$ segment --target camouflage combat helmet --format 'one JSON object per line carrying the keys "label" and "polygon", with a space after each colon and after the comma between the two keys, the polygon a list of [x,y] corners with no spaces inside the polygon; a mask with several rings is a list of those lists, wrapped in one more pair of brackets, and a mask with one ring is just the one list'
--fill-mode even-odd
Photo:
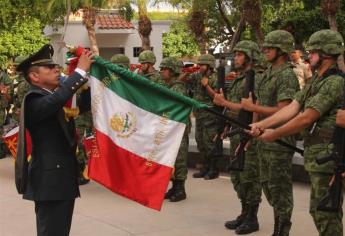
{"label": "camouflage combat helmet", "polygon": [[155,64],[156,62],[156,58],[154,54],[151,50],[146,50],[144,51],[139,54],[139,63],[148,63]]}
{"label": "camouflage combat helmet", "polygon": [[211,68],[215,68],[215,57],[213,55],[207,54],[202,54],[204,55],[200,55],[197,61],[197,64],[205,65],[209,65]]}
{"label": "camouflage combat helmet", "polygon": [[26,59],[28,58],[28,56],[24,56],[20,55],[21,56],[17,56],[14,61],[13,64],[15,66],[17,66]]}
{"label": "camouflage combat helmet", "polygon": [[252,60],[258,61],[259,59],[260,54],[260,50],[258,46],[255,42],[247,40],[244,40],[237,43],[233,50],[235,53],[235,51],[239,51],[244,53]]}
{"label": "camouflage combat helmet", "polygon": [[277,48],[281,49],[282,52],[287,53],[292,53],[290,52],[294,51],[294,39],[292,35],[288,31],[282,30],[276,30],[267,34],[265,37],[263,45],[264,48],[270,47]]}
{"label": "camouflage combat helmet", "polygon": [[311,50],[321,50],[325,53],[331,55],[335,55],[340,54],[345,51],[344,50],[344,41],[340,33],[337,33],[339,32],[327,29],[325,30],[321,30],[316,32],[311,35],[308,41],[306,48],[306,50],[310,51]]}
{"label": "camouflage combat helmet", "polygon": [[120,66],[124,68],[129,69],[130,65],[130,61],[128,57],[126,55],[122,54],[116,54],[111,57],[111,62]]}
{"label": "camouflage combat helmet", "polygon": [[167,57],[165,58],[161,61],[161,62],[159,67],[162,68],[168,68],[172,70],[174,74],[180,74],[181,68],[179,61],[176,58],[172,57]]}

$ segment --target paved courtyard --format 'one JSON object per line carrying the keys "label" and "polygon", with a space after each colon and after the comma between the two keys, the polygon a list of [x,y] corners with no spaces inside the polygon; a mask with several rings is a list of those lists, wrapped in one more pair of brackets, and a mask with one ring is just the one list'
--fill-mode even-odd
{"label": "paved courtyard", "polygon": [[[149,236],[223,236],[236,235],[235,233],[224,228],[224,222],[235,217],[240,212],[240,205],[233,190],[228,176],[222,176],[218,179],[207,181],[190,177],[194,170],[190,170],[189,177],[187,181],[187,200],[177,203],[165,202],[161,212],[154,211],[115,194],[94,182],[81,187],[82,198],[77,199],[71,232],[70,236]],[[35,235],[35,219],[33,203],[22,199],[16,192],[14,182],[14,164],[11,158],[0,159],[0,236],[28,236]],[[308,205],[309,185],[294,183],[294,194],[295,206],[292,219],[293,225],[291,235],[317,235],[311,218],[308,213]],[[260,231],[250,235],[261,236],[271,235],[273,224],[272,211],[264,197],[259,210]]]}

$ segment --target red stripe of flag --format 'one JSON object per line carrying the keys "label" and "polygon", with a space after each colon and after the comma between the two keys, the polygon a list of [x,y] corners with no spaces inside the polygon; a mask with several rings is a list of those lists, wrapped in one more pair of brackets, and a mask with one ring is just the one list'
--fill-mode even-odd
{"label": "red stripe of flag", "polygon": [[96,130],[96,136],[97,144],[92,145],[91,155],[89,163],[89,177],[103,185],[112,191],[153,209],[157,210],[161,209],[168,183],[172,173],[172,168],[153,162],[148,162],[148,160],[118,146],[106,135]]}

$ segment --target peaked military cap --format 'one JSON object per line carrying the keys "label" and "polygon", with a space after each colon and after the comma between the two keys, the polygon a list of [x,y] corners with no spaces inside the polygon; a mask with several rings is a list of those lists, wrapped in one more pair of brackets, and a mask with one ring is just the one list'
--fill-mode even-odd
{"label": "peaked military cap", "polygon": [[38,51],[34,54],[30,56],[19,64],[17,68],[17,71],[23,72],[25,75],[30,68],[30,67],[35,66],[58,65],[52,59],[53,53],[54,55],[54,50],[51,44],[46,44]]}

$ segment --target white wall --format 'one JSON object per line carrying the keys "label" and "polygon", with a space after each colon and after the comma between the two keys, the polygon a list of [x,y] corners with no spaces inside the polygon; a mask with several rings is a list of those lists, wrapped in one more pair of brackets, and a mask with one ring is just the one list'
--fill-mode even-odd
{"label": "white wall", "polygon": [[[104,30],[96,29],[96,37],[99,48],[106,47],[125,47],[125,53],[129,58],[132,63],[138,63],[138,58],[133,56],[133,47],[141,47],[141,39],[137,30],[138,26],[138,22],[133,22],[135,29],[131,30]],[[80,22],[70,22],[65,33],[64,42],[69,45],[77,46],[90,47],[90,45],[86,29]],[[150,38],[153,49],[157,59],[156,66],[157,68],[162,59],[162,34],[168,31],[172,21],[152,21],[152,30]],[[61,26],[58,30],[54,30],[50,27],[46,27],[44,31],[47,36],[51,39],[51,42],[54,47],[55,51],[54,59],[61,65],[65,62],[65,57],[66,49],[60,49],[56,42],[60,41],[61,35],[63,30]]]}

